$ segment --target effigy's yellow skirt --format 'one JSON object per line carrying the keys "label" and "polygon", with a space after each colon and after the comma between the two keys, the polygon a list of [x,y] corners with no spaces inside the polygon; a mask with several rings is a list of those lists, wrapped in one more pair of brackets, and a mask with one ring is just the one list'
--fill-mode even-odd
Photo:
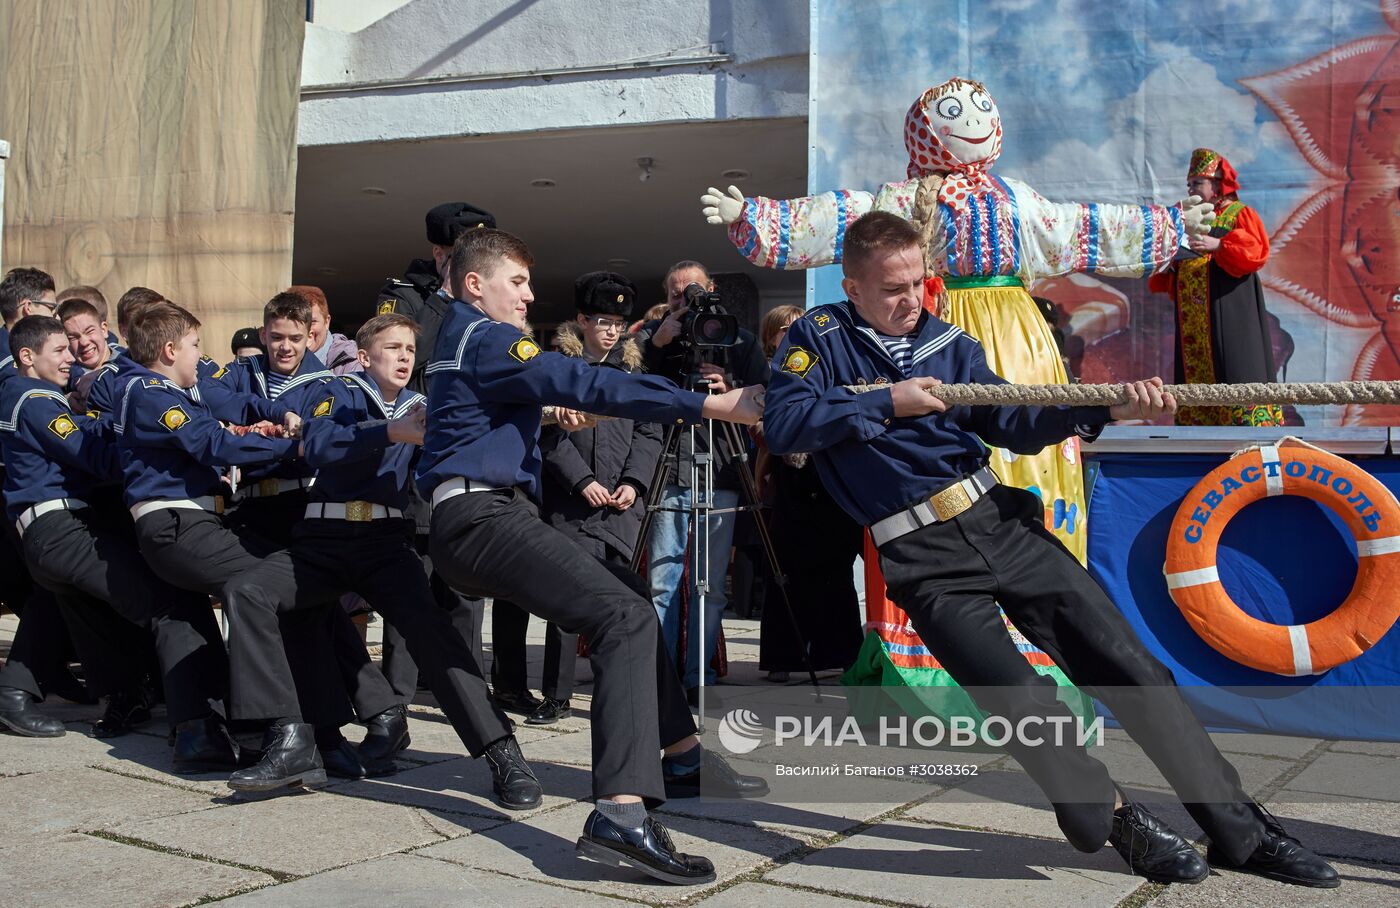
{"label": "effigy's yellow skirt", "polygon": [[[944,318],[981,342],[990,369],[1010,382],[1020,384],[1066,384],[1067,374],[1050,327],[1023,286],[1012,278],[983,278],[992,286],[956,286],[960,283],[973,283],[976,279],[946,277],[950,302]],[[1083,564],[1086,558],[1085,494],[1080,462],[1079,438],[1073,436],[1061,444],[1044,449],[1036,455],[1016,455],[1004,449],[991,447],[990,465],[1002,483],[1034,491],[1044,503],[1046,525]]]}

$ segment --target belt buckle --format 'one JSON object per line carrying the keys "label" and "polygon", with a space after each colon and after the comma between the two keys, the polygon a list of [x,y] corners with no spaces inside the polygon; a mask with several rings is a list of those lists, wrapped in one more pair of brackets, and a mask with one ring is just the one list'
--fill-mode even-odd
{"label": "belt buckle", "polygon": [[345,509],[345,519],[349,521],[362,522],[367,522],[373,520],[373,505],[371,502],[358,500],[346,502]]}
{"label": "belt buckle", "polygon": [[960,480],[930,497],[930,503],[939,521],[944,522],[958,515],[969,508],[972,501]]}
{"label": "belt buckle", "polygon": [[269,497],[279,495],[280,488],[278,479],[273,478],[257,481],[258,497]]}

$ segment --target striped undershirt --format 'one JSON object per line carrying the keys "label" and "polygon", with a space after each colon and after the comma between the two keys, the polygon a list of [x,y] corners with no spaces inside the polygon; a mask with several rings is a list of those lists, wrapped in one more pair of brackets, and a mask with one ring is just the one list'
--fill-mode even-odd
{"label": "striped undershirt", "polygon": [[280,394],[283,388],[294,376],[284,375],[271,370],[266,373],[268,391],[271,398],[276,399]]}
{"label": "striped undershirt", "polygon": [[898,367],[903,375],[909,376],[912,358],[912,335],[896,336],[889,336],[877,333],[878,338]]}

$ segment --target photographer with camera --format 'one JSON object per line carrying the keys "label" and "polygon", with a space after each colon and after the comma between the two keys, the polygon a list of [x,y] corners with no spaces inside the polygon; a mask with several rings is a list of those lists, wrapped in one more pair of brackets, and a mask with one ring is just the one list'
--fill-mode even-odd
{"label": "photographer with camera", "polygon": [[[670,267],[663,282],[670,310],[664,318],[644,324],[638,333],[645,370],[667,378],[686,388],[719,393],[747,385],[767,384],[770,369],[755,334],[738,326],[737,319],[725,312],[706,268],[697,261],[684,260]],[[709,520],[708,575],[712,586],[705,599],[705,638],[703,650],[699,647],[700,611],[692,607],[688,616],[687,651],[678,661],[692,706],[698,701],[698,686],[714,684],[715,672],[711,663],[717,647],[721,616],[727,603],[725,584],[741,488],[734,454],[722,436],[716,436],[712,513]],[[681,580],[685,571],[691,502],[690,471],[694,455],[689,434],[683,436],[676,464],[667,464],[660,507],[653,517],[649,539],[649,579],[653,603],[660,619],[668,651],[675,654],[680,636]],[[690,602],[698,602],[694,576],[690,577]]]}

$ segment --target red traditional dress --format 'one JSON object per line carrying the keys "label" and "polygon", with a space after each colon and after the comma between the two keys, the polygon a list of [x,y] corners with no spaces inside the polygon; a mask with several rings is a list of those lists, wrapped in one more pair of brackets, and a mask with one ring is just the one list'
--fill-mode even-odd
{"label": "red traditional dress", "polygon": [[[1188,177],[1205,176],[1220,178],[1221,188],[1211,235],[1220,239],[1220,247],[1212,253],[1181,260],[1171,270],[1149,277],[1149,289],[1171,295],[1175,303],[1177,381],[1189,384],[1271,382],[1277,377],[1262,290],[1257,274],[1269,257],[1269,239],[1259,216],[1237,199],[1238,179],[1229,162],[1211,149],[1197,149],[1192,156]],[[1186,407],[1177,412],[1177,425],[1283,426],[1283,414],[1280,405]]]}

